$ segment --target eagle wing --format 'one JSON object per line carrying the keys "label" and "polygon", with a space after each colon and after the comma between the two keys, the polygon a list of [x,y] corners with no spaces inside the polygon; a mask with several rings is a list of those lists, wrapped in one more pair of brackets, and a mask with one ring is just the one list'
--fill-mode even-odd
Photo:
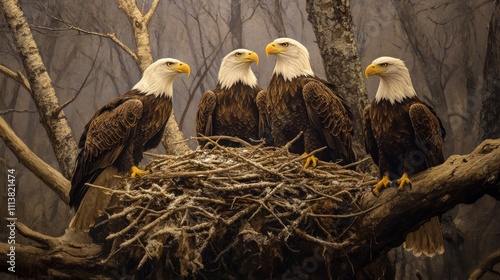
{"label": "eagle wing", "polygon": [[213,124],[213,113],[215,109],[217,101],[216,95],[213,91],[209,90],[202,95],[199,103],[198,108],[196,120],[196,131],[198,135],[212,136],[213,130],[212,132]]}
{"label": "eagle wing", "polygon": [[122,152],[126,144],[130,143],[131,139],[135,132],[137,124],[142,115],[143,107],[142,102],[136,99],[124,98],[119,97],[111,101],[97,112],[88,123],[80,141],[82,148],[77,158],[75,170],[72,179],[72,187],[70,191],[70,206],[78,208],[88,188],[85,183],[94,181],[106,167],[113,165]]}
{"label": "eagle wing", "polygon": [[370,115],[371,105],[367,105],[363,111],[363,132],[365,148],[366,152],[371,156],[375,164],[378,166],[379,162],[378,146],[375,140],[372,128],[371,120]]}
{"label": "eagle wing", "polygon": [[256,104],[259,112],[258,135],[260,139],[265,139],[266,146],[267,145],[273,145],[273,142],[271,128],[269,124],[269,120],[268,117],[269,115],[267,111],[266,100],[266,91],[262,90],[257,94],[256,99]]}
{"label": "eagle wing", "polygon": [[444,158],[442,150],[444,134],[444,130],[440,121],[435,112],[426,105],[421,103],[417,103],[410,106],[409,113],[410,118],[415,134],[416,141],[419,148],[425,155],[427,166],[430,167],[438,165],[444,162]]}
{"label": "eagle wing", "polygon": [[[355,156],[352,147],[352,136],[353,130],[349,110],[340,97],[334,94],[326,85],[319,81],[312,80],[303,85],[303,95],[306,106],[308,117],[310,122],[316,129],[320,131],[328,147],[334,150],[335,158],[343,159],[342,164],[347,164],[355,161]],[[335,154],[341,155],[339,157]]]}

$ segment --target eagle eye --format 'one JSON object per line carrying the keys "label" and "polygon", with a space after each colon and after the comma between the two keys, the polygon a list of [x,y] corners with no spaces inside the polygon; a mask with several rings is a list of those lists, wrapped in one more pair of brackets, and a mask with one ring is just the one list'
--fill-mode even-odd
{"label": "eagle eye", "polygon": [[242,55],[241,54],[240,52],[236,52],[234,55],[236,56],[234,57],[238,57]]}
{"label": "eagle eye", "polygon": [[388,67],[389,64],[387,63],[382,63],[379,65],[385,68]]}
{"label": "eagle eye", "polygon": [[173,65],[174,63],[169,61],[164,64],[169,67]]}
{"label": "eagle eye", "polygon": [[283,43],[282,42],[281,46],[285,47],[285,48],[289,46],[289,43],[287,42]]}

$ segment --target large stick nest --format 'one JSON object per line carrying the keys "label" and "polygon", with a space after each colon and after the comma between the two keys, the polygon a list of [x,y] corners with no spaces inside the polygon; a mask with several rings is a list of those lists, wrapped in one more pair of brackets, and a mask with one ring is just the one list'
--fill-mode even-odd
{"label": "large stick nest", "polygon": [[304,265],[304,256],[315,256],[316,264],[308,264],[318,272],[318,262],[328,274],[333,259],[349,244],[351,235],[350,226],[359,216],[372,209],[361,209],[356,201],[376,182],[372,176],[344,168],[334,163],[320,162],[316,168],[303,169],[304,157],[289,153],[288,149],[293,141],[281,148],[266,147],[262,144],[254,146],[235,138],[244,147],[236,148],[223,147],[211,138],[204,138],[210,148],[198,149],[182,156],[150,155],[156,158],[147,165],[154,173],[139,179],[124,179],[124,190],[106,190],[113,193],[115,207],[108,208],[108,216],[93,229],[95,239],[109,245],[105,262],[116,262],[129,258],[130,273],[141,273],[145,276],[180,278],[189,277],[202,278],[222,277],[227,279],[236,278],[276,277],[288,272],[294,264]]}

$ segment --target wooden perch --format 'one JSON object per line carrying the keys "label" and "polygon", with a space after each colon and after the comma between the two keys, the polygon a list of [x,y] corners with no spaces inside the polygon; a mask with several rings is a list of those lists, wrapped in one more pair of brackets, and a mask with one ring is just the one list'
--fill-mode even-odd
{"label": "wooden perch", "polygon": [[[45,250],[45,254],[40,254],[40,247],[18,245],[24,259],[37,259],[30,265],[37,269],[37,275],[84,275],[90,266],[97,276],[112,277],[118,270],[121,276],[133,275],[138,278],[150,276],[173,279],[186,278],[291,278],[296,277],[348,279],[391,248],[402,244],[405,234],[434,216],[442,214],[459,203],[472,203],[485,194],[490,194],[499,199],[500,171],[500,140],[488,140],[479,145],[471,154],[451,157],[443,164],[413,177],[413,190],[399,191],[392,188],[384,189],[379,198],[372,195],[371,188],[377,179],[369,175],[341,168],[336,164],[323,162],[315,169],[302,170],[301,157],[287,153],[287,149],[245,145],[241,148],[227,148],[219,146],[216,140],[206,139],[214,148],[210,150],[196,150],[182,156],[159,155],[147,166],[155,172],[139,179],[124,179],[123,190],[109,190],[115,199],[106,216],[91,232],[95,241],[105,249],[92,252],[80,250],[76,259],[73,252],[80,239],[66,236],[60,241],[35,233],[24,227],[19,228],[24,234],[38,241]],[[0,245],[0,267],[6,265],[7,246]],[[55,257],[58,261],[46,267]],[[128,268],[121,271],[125,262]]]}

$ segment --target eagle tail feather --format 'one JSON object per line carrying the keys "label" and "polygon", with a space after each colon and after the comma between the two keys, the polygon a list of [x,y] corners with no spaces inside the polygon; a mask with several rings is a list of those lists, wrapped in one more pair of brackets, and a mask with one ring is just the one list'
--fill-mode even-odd
{"label": "eagle tail feather", "polygon": [[432,257],[438,254],[444,254],[444,243],[443,236],[440,223],[437,216],[432,218],[415,231],[407,234],[405,244],[404,242],[404,247],[408,252],[413,250],[413,254],[418,257],[423,253],[428,257]]}
{"label": "eagle tail feather", "polygon": [[[87,189],[80,202],[75,214],[70,223],[69,228],[81,231],[88,232],[95,222],[98,217],[104,214],[107,207],[111,199],[111,195],[110,193],[94,187],[85,186]],[[107,188],[111,188],[114,180],[113,176],[119,174],[118,170],[113,167],[109,167],[102,170],[93,182],[94,185],[102,186]]]}

